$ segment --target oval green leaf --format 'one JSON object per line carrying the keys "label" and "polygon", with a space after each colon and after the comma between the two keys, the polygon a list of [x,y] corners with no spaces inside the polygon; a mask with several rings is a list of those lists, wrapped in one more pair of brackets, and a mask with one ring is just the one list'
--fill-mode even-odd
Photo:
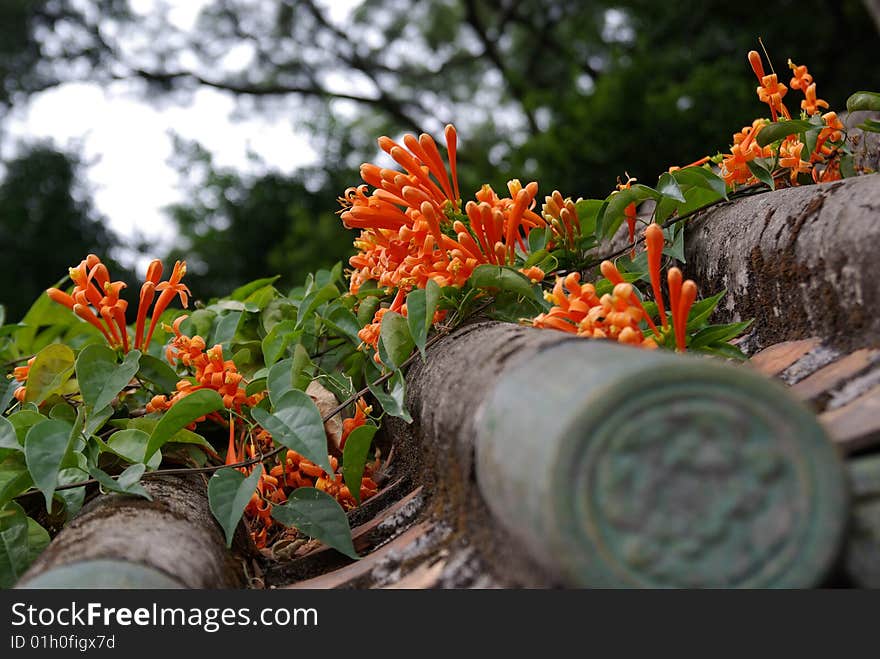
{"label": "oval green leaf", "polygon": [[406,319],[396,312],[388,311],[382,318],[380,333],[380,356],[387,367],[398,369],[408,359],[415,345]]}
{"label": "oval green leaf", "polygon": [[51,511],[51,503],[53,494],[58,483],[58,475],[72,442],[71,429],[71,424],[65,421],[56,419],[48,419],[33,426],[27,433],[24,448],[26,464],[36,486],[45,496],[47,511]]}
{"label": "oval green leaf", "polygon": [[84,347],[76,360],[75,366],[77,379],[84,401],[90,410],[100,410],[108,406],[119,393],[131,380],[138,371],[141,354],[139,350],[133,350],[126,354],[122,364],[118,364],[116,352],[108,347],[100,344],[95,344]]}
{"label": "oval green leaf", "polygon": [[847,100],[846,105],[848,112],[861,111],[880,111],[880,93],[864,91],[860,91],[853,93]]}
{"label": "oval green leaf", "polygon": [[755,139],[758,144],[762,147],[791,135],[797,134],[818,128],[806,120],[790,120],[788,121],[774,122],[767,125],[762,128]]}
{"label": "oval green leaf", "polygon": [[323,469],[329,474],[334,473],[329,463],[326,433],[321,415],[311,397],[299,390],[291,390],[284,394],[275,406],[275,410],[272,414],[261,408],[252,408],[252,416],[257,422],[272,434],[273,440],[299,453]]}
{"label": "oval green leaf", "polygon": [[227,547],[231,546],[235,530],[251,497],[255,490],[263,470],[262,465],[258,464],[247,477],[236,469],[224,468],[217,471],[210,479],[208,485],[208,496],[210,509],[213,515],[225,532]]}
{"label": "oval green leaf", "polygon": [[25,402],[32,402],[38,405],[51,395],[59,390],[74,372],[75,356],[71,348],[63,344],[50,344],[37,353],[34,361],[30,368],[27,383]]}
{"label": "oval green leaf", "polygon": [[372,425],[364,425],[356,428],[347,437],[343,452],[343,463],[342,472],[344,480],[356,502],[360,504],[360,491],[363,473],[373,438],[378,428]]}
{"label": "oval green leaf", "polygon": [[13,503],[9,503],[3,509],[4,514],[0,516],[0,588],[11,588],[50,542],[49,533],[34,520],[27,516],[20,505]]}
{"label": "oval green leaf", "polygon": [[148,354],[142,354],[140,358],[139,365],[138,376],[143,379],[155,385],[160,391],[167,392],[171,392],[175,391],[176,384],[180,379],[176,372],[164,361]]}
{"label": "oval green leaf", "polygon": [[197,419],[210,413],[224,408],[223,400],[216,391],[208,389],[202,389],[192,393],[175,403],[161,418],[152,432],[144,457],[149,460],[153,453],[169,440],[179,431]]}
{"label": "oval green leaf", "polygon": [[286,526],[290,526],[311,537],[317,539],[354,560],[359,558],[353,546],[351,532],[345,512],[336,500],[325,492],[313,488],[303,487],[296,490],[289,496],[285,504],[273,506],[271,515],[276,520]]}

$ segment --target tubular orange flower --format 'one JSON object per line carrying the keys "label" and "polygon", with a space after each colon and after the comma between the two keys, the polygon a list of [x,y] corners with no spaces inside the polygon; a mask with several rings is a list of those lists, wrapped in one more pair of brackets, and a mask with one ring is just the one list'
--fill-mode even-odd
{"label": "tubular orange flower", "polygon": [[788,59],[788,67],[793,71],[793,76],[790,82],[790,87],[805,92],[806,88],[813,82],[813,78],[805,65],[798,66],[793,63],[791,59]]}
{"label": "tubular orange flower", "polygon": [[782,102],[782,98],[786,95],[788,88],[783,84],[778,81],[777,75],[773,73],[765,75],[760,56],[756,51],[753,50],[748,53],[748,60],[760,84],[756,91],[760,100],[769,106],[772,120],[775,122],[779,112],[787,119],[790,119],[790,113]]}
{"label": "tubular orange flower", "polygon": [[167,281],[159,283],[156,287],[156,290],[161,292],[152,312],[150,326],[143,343],[144,348],[149,346],[154,331],[160,317],[175,296],[179,295],[181,304],[184,308],[188,308],[188,300],[187,295],[190,294],[189,289],[180,281],[186,272],[186,265],[185,261],[177,261],[174,266],[171,277]]}
{"label": "tubular orange flower", "polygon": [[829,105],[827,101],[816,97],[816,84],[812,83],[805,89],[805,98],[801,103],[801,108],[809,115],[819,114],[820,108],[824,109],[828,109]]}
{"label": "tubular orange flower", "polygon": [[[624,283],[624,279],[613,262],[607,260],[600,263],[600,270],[603,276],[610,281],[616,286],[617,284]],[[641,311],[645,320],[654,334],[659,337],[660,333],[653,321],[647,313],[637,295],[631,291],[630,303]]]}
{"label": "tubular orange flower", "polygon": [[662,326],[664,330],[668,328],[668,321],[666,315],[663,298],[660,277],[660,272],[662,256],[662,252],[665,240],[663,232],[660,226],[655,223],[651,223],[647,228],[645,232],[645,237],[650,278],[655,301],[657,305]]}
{"label": "tubular orange flower", "polygon": [[143,338],[145,322],[148,310],[153,301],[155,294],[155,290],[161,278],[163,268],[161,263],[158,259],[154,259],[148,266],[144,283],[141,288],[140,293],[138,311],[136,320],[135,337],[135,348],[140,349],[143,347]]}
{"label": "tubular orange flower", "polygon": [[798,174],[803,173],[809,173],[812,166],[810,162],[801,159],[801,153],[805,145],[792,135],[781,143],[779,150],[779,166],[790,169],[790,181],[796,185]]}

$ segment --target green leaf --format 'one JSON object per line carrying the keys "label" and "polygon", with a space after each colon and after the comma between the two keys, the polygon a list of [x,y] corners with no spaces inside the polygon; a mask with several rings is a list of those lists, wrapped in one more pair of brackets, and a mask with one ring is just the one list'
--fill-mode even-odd
{"label": "green leaf", "polygon": [[168,393],[175,391],[176,385],[180,378],[171,366],[165,362],[149,354],[142,354],[139,363],[138,376],[142,379],[154,384],[160,391]]}
{"label": "green leaf", "polygon": [[727,199],[727,186],[723,179],[706,167],[700,166],[691,166],[676,171],[671,174],[681,187],[685,186],[704,189],[715,193],[720,198]]}
{"label": "green leaf", "polygon": [[690,309],[687,325],[688,332],[701,328],[711,315],[720,301],[726,293],[726,289],[712,296],[696,302]]}
{"label": "green leaf", "polygon": [[243,301],[260,289],[273,284],[280,278],[280,274],[272,277],[257,279],[241,286],[233,291],[229,297],[234,300]]}
{"label": "green leaf", "polygon": [[35,521],[27,516],[20,505],[13,503],[9,503],[3,509],[4,513],[13,513],[0,515],[0,588],[11,588],[25,572],[30,565],[49,543],[49,534]]}
{"label": "green leaf", "polygon": [[37,488],[44,494],[47,511],[51,512],[51,503],[53,494],[58,483],[58,474],[72,445],[71,424],[65,421],[54,419],[48,419],[35,425],[29,430],[25,439],[24,451],[27,466]]}
{"label": "green leaf", "polygon": [[356,346],[361,343],[358,333],[361,327],[356,316],[348,309],[341,306],[337,306],[328,314],[326,318],[322,318],[322,322],[337,335],[347,338]]}
{"label": "green leaf", "polygon": [[35,425],[47,419],[47,417],[35,411],[25,409],[17,412],[9,416],[8,419],[15,429],[16,435],[19,443],[23,446],[27,432]]}
{"label": "green leaf", "polygon": [[[69,522],[81,509],[85,500],[86,488],[83,486],[75,488],[56,491],[55,498],[63,502],[65,513],[64,517],[66,522]],[[77,467],[60,469],[58,477],[58,486],[84,481],[89,474]]]}
{"label": "green leaf", "polygon": [[0,462],[0,506],[27,490],[34,484],[25,462],[25,456],[21,453],[9,455]]}
{"label": "green leaf", "polygon": [[657,199],[661,196],[659,192],[649,187],[637,183],[630,188],[612,193],[607,199],[608,204],[597,220],[597,232],[606,237],[610,238],[615,234],[625,219],[625,209],[631,203],[637,204],[648,199]]}
{"label": "green leaf", "polygon": [[242,315],[242,311],[233,311],[229,313],[218,317],[212,338],[212,344],[228,344],[234,337],[241,321]]}
{"label": "green leaf", "polygon": [[372,323],[374,316],[380,305],[380,301],[378,297],[372,295],[364,298],[358,306],[357,317],[360,327],[364,327],[368,324]]}
{"label": "green leaf", "polygon": [[74,372],[75,356],[71,348],[63,344],[50,344],[37,353],[34,361],[30,368],[27,383],[25,402],[32,402],[38,405],[58,391]]}
{"label": "green leaf", "polygon": [[208,389],[200,389],[179,400],[167,411],[163,415],[152,432],[145,454],[145,459],[149,460],[153,453],[168,441],[179,431],[197,419],[210,413],[223,409],[224,405],[221,397],[216,391]]}
{"label": "green leaf", "polygon": [[719,325],[714,325],[706,327],[695,334],[692,338],[689,347],[693,349],[698,349],[707,346],[714,346],[725,343],[738,336],[751,325],[752,320]]}
{"label": "green leaf", "polygon": [[741,361],[746,361],[749,357],[736,346],[728,343],[722,343],[718,344],[713,344],[696,348],[693,351],[718,356],[729,359],[735,359]]}
{"label": "green leaf", "polygon": [[14,396],[15,392],[21,384],[14,380],[8,380],[0,375],[0,414],[4,413],[8,407]]}
{"label": "green leaf", "polygon": [[145,471],[145,465],[141,464],[132,465],[124,471],[115,479],[93,464],[89,464],[88,470],[90,475],[99,482],[102,488],[106,491],[142,497],[148,500],[152,500],[152,497],[140,483],[140,479]]}
{"label": "green leaf", "polygon": [[848,112],[861,111],[880,111],[880,93],[864,91],[859,91],[854,93],[847,99],[846,106]]}
{"label": "green leaf", "polygon": [[597,232],[597,226],[598,218],[604,214],[608,204],[608,200],[588,199],[576,201],[575,206],[579,221],[582,236],[594,236]]}
{"label": "green leaf", "polygon": [[527,277],[513,268],[488,264],[481,264],[476,267],[468,281],[472,287],[477,288],[497,289],[514,293],[522,297],[536,299],[539,295],[536,288]]}
{"label": "green leaf", "polygon": [[762,148],[769,144],[792,135],[804,132],[815,128],[808,120],[789,120],[788,121],[774,122],[765,126],[759,131],[755,140]]}
{"label": "green leaf", "polygon": [[336,500],[328,494],[314,488],[303,487],[296,490],[289,496],[285,504],[273,506],[271,516],[285,526],[294,527],[304,534],[317,539],[354,560],[359,558],[354,548],[347,518],[342,508]]}
{"label": "green leaf", "polygon": [[22,452],[22,446],[19,442],[13,425],[9,420],[4,417],[0,416],[0,450],[3,450],[7,449]]}
{"label": "green leaf", "polygon": [[866,132],[880,132],[880,122],[873,119],[866,119],[856,127]]}
{"label": "green leaf", "polygon": [[270,402],[276,406],[281,398],[289,391],[297,389],[304,390],[311,379],[308,371],[313,365],[306,350],[300,343],[294,348],[294,356],[280,361],[273,365],[269,370],[267,377],[267,389],[269,393]]}
{"label": "green leaf", "polygon": [[108,406],[101,410],[90,412],[86,414],[86,418],[82,432],[85,437],[89,437],[99,430],[107,421],[112,415],[114,411],[111,406]]}
{"label": "green leaf", "polygon": [[335,285],[329,283],[306,296],[300,305],[296,323],[297,330],[303,326],[307,319],[311,318],[320,305],[339,296],[339,291]]}
{"label": "green leaf", "polygon": [[299,390],[290,390],[283,395],[275,405],[275,410],[272,414],[261,408],[254,408],[251,412],[254,419],[273,435],[273,440],[299,453],[323,469],[328,475],[333,473],[328,457],[327,439],[323,421],[320,413],[311,397]]}
{"label": "green leaf", "polygon": [[263,471],[262,465],[258,464],[247,477],[236,469],[224,468],[217,471],[210,479],[208,485],[208,491],[209,505],[212,513],[223,529],[226,537],[227,547],[231,546],[235,530],[256,488]]}
{"label": "green leaf", "polygon": [[682,203],[686,202],[686,199],[675,177],[668,173],[663,173],[659,179],[657,189],[660,194]]}
{"label": "green leaf", "polygon": [[380,333],[380,357],[385,365],[396,370],[408,359],[415,345],[414,340],[410,333],[408,322],[404,317],[394,311],[388,311],[382,318]]}
{"label": "green leaf", "polygon": [[105,443],[108,449],[115,454],[131,463],[145,463],[152,469],[157,469],[161,461],[161,451],[155,451],[149,459],[146,458],[146,450],[151,436],[143,430],[131,428],[114,432]]}
{"label": "green leaf", "polygon": [[767,185],[771,190],[775,190],[775,182],[773,179],[771,172],[753,160],[746,163],[751,173],[761,182]]}
{"label": "green leaf", "polygon": [[270,366],[278,361],[287,349],[288,346],[297,334],[294,332],[296,325],[295,321],[287,320],[276,324],[268,334],[262,339],[261,348],[265,365]]}
{"label": "green leaf", "polygon": [[405,381],[402,372],[398,371],[387,381],[388,392],[386,392],[382,386],[377,386],[367,377],[368,388],[381,406],[384,412],[392,416],[400,418],[407,423],[412,423],[412,417],[406,409],[404,404],[405,388]]}
{"label": "green leaf", "polygon": [[99,410],[108,406],[119,393],[131,380],[138,371],[141,354],[139,350],[133,350],[126,354],[122,364],[117,363],[117,353],[105,345],[96,344],[87,346],[80,352],[75,363],[76,376],[85,404],[92,410]]}
{"label": "green leaf", "polygon": [[347,437],[343,451],[343,463],[342,472],[344,480],[356,502],[360,504],[360,491],[363,473],[372,440],[378,428],[372,425],[364,425],[356,428]]}
{"label": "green leaf", "polygon": [[684,252],[684,230],[679,230],[674,239],[672,245],[663,247],[662,253],[682,263],[686,263]]}
{"label": "green leaf", "polygon": [[550,233],[546,228],[542,229],[535,228],[530,231],[528,237],[529,252],[533,255],[537,252],[545,250]]}

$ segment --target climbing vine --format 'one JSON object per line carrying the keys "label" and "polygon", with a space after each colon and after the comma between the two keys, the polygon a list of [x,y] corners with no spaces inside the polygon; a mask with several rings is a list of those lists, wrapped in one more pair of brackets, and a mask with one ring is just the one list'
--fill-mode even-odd
{"label": "climbing vine", "polygon": [[[148,481],[157,474],[202,473],[208,477],[208,502],[229,543],[243,517],[255,549],[277,559],[280,548],[303,536],[315,537],[351,557],[356,557],[345,513],[378,493],[391,465],[373,441],[385,414],[411,421],[405,405],[405,368],[440,337],[476,315],[640,347],[745,358],[733,342],[750,323],[709,324],[724,290],[700,297],[696,283],[685,278],[684,223],[698,211],[759,190],[828,181],[856,174],[841,121],[821,98],[806,67],[789,62],[792,78],[787,88],[754,51],[747,58],[759,82],[757,93],[770,112],[735,134],[730,150],[663,173],[653,188],[629,178],[604,199],[574,199],[554,190],[540,199],[538,182],[509,181],[503,192],[485,185],[469,199],[462,197],[457,178],[458,134],[447,125],[443,151],[428,134],[379,139],[378,144],[401,169],[362,165],[362,183],[341,195],[341,222],[358,233],[347,269],[341,264],[308,275],[301,285],[282,291],[274,277],[250,282],[223,298],[191,304],[184,262],[177,262],[166,280],[160,260],[150,263],[132,315],[122,289],[97,255],[89,255],[35,302],[21,322],[5,324],[0,306],[0,357],[9,373],[0,386],[0,586],[11,586],[61,527],[98,491],[150,498]],[[862,91],[850,98],[849,110],[880,109],[880,95]],[[783,100],[791,87],[802,94],[800,115],[794,118]],[[867,119],[862,129],[877,130],[880,125]],[[628,241],[617,237],[625,223]]]}

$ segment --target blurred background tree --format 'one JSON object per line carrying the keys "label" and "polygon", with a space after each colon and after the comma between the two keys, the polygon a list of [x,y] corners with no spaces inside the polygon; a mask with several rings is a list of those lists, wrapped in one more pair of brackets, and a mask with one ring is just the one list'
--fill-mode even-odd
{"label": "blurred background tree", "polygon": [[[761,36],[782,79],[787,79],[787,57],[811,67],[820,95],[840,110],[851,91],[880,88],[880,72],[867,61],[880,45],[873,0],[802,0],[660,3],[653,0],[363,0],[343,23],[334,19],[325,0],[213,0],[206,3],[193,30],[181,32],[167,17],[173,1],[146,16],[135,16],[125,0],[7,0],[0,5],[0,111],[39,90],[68,80],[140,80],[145,97],[183,104],[200,88],[211,87],[234,96],[243,115],[289,116],[310,138],[320,164],[294,172],[247,175],[215,166],[207,152],[181,138],[177,159],[188,201],[168,209],[181,235],[174,253],[192,264],[190,285],[203,296],[221,295],[250,278],[281,273],[284,285],[293,285],[309,270],[348,256],[352,235],[339,227],[335,197],[358,180],[357,165],[377,158],[376,135],[425,130],[439,137],[443,124],[454,121],[460,132],[462,192],[468,197],[483,181],[501,189],[508,178],[537,179],[545,193],[557,188],[567,195],[605,197],[625,171],[650,185],[669,165],[686,163],[727,148],[733,132],[763,113],[745,56]],[[16,256],[19,268],[35,269]]]}

